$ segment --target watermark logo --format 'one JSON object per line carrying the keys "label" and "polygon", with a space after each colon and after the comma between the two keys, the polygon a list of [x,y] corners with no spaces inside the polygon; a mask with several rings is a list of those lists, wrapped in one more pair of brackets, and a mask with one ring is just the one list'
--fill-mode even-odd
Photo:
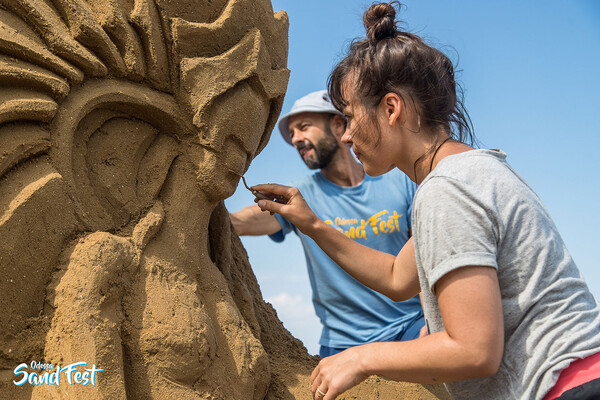
{"label": "watermark logo", "polygon": [[[94,364],[89,368],[83,368],[88,364],[85,362],[78,362],[62,367],[49,364],[42,364],[33,360],[29,365],[25,363],[20,364],[13,370],[17,379],[12,382],[17,386],[21,386],[28,382],[31,385],[52,385],[59,386],[66,381],[70,385],[79,385],[86,386],[90,384],[96,387],[96,374],[104,370],[99,368]],[[78,367],[82,367],[80,371]]]}

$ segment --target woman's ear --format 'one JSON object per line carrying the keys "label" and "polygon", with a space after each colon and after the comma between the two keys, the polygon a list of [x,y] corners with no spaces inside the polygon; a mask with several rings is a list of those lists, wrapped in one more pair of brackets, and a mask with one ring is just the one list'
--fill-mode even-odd
{"label": "woman's ear", "polygon": [[403,103],[401,98],[395,93],[390,92],[385,95],[382,99],[380,103],[380,108],[382,109],[384,117],[388,124],[392,126],[397,123],[402,123],[402,115]]}

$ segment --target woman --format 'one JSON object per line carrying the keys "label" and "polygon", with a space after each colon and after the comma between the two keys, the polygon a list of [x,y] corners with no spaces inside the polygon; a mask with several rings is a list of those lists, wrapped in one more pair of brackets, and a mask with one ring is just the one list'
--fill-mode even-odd
{"label": "woman", "polygon": [[351,146],[369,175],[380,175],[398,167],[419,185],[413,204],[413,237],[395,257],[360,246],[317,218],[306,205],[297,189],[276,185],[257,185],[254,189],[279,197],[280,202],[258,201],[262,210],[280,213],[308,235],[347,272],[366,285],[398,301],[410,298],[421,291],[429,334],[409,342],[369,343],[322,360],[313,373],[311,387],[316,399],[329,400],[373,374],[397,380],[425,383],[444,383],[456,399],[539,399],[596,398],[600,393],[600,308],[588,289],[545,208],[530,187],[509,167],[501,150],[473,150],[470,123],[457,92],[452,63],[444,54],[424,43],[418,36],[397,30],[394,3],[372,5],[363,16],[368,38],[353,43],[346,58],[334,69],[328,84],[333,103],[349,118],[343,140]]}

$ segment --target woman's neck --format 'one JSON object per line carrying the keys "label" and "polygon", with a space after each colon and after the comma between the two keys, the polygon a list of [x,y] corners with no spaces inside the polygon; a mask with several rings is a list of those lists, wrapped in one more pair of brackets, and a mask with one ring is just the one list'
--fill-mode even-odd
{"label": "woman's neck", "polygon": [[421,160],[415,159],[414,170],[412,179],[418,184],[422,182],[430,172],[434,170],[441,160],[448,156],[460,153],[474,149],[472,147],[455,140],[451,136],[447,136],[442,139],[426,147],[425,158],[424,156]]}

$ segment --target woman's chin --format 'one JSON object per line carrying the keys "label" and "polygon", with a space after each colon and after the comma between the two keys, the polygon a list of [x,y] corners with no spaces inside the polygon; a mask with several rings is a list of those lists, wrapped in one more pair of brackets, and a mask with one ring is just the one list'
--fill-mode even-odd
{"label": "woman's chin", "polygon": [[388,170],[384,170],[380,168],[376,168],[375,166],[363,162],[362,164],[366,174],[370,176],[378,176],[382,175],[387,172],[388,172]]}

